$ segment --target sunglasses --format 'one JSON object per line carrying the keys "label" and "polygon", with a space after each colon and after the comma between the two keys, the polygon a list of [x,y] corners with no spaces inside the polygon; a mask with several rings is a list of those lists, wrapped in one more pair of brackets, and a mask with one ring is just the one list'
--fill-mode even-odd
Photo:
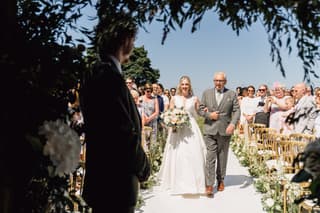
{"label": "sunglasses", "polygon": [[267,91],[266,90],[266,89],[257,89],[261,92]]}
{"label": "sunglasses", "polygon": [[153,91],[149,90],[144,91],[147,93],[151,93]]}

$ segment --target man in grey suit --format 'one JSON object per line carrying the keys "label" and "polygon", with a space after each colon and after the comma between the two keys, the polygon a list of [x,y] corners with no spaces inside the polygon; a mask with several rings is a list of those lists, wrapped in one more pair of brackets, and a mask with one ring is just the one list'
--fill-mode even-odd
{"label": "man in grey suit", "polygon": [[225,73],[221,72],[214,73],[214,86],[216,87],[204,91],[199,109],[199,114],[205,118],[204,127],[204,137],[207,148],[206,165],[205,169],[206,181],[206,193],[208,197],[213,197],[213,186],[216,178],[218,182],[218,191],[224,191],[224,178],[226,174],[226,169],[230,139],[239,120],[240,116],[240,109],[237,98],[236,92],[230,90],[224,87],[227,81]]}
{"label": "man in grey suit", "polygon": [[299,83],[294,86],[294,87],[296,103],[292,117],[293,117],[291,122],[293,125],[294,132],[299,133],[312,134],[313,132],[314,127],[315,123],[315,119],[317,116],[318,112],[315,101],[313,96],[309,96],[307,93],[307,86],[303,83]]}

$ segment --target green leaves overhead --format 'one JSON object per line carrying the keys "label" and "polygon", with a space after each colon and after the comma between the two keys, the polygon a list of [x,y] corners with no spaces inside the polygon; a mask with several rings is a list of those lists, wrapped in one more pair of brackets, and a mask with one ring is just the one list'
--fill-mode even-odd
{"label": "green leaves overhead", "polygon": [[305,74],[304,80],[310,83],[312,76],[318,78],[317,72],[314,70],[315,64],[319,61],[320,11],[320,2],[315,0],[280,0],[276,1],[268,0],[243,0],[239,1],[227,0],[206,0],[202,1],[192,0],[168,0],[164,1],[160,0],[144,0],[132,1],[110,0],[102,0],[98,8],[99,11],[110,11],[117,12],[121,10],[128,11],[135,20],[142,26],[153,21],[161,22],[163,26],[162,44],[164,44],[167,37],[172,30],[177,30],[177,28],[182,28],[187,21],[191,21],[192,25],[190,31],[192,33],[199,29],[200,24],[203,17],[206,12],[213,12],[217,14],[220,21],[224,22],[228,25],[238,34],[244,29],[249,29],[251,25],[257,22],[263,25],[268,35],[268,40],[270,44],[270,54],[271,58],[279,68],[283,76],[285,76],[285,69],[282,62],[281,50],[285,47],[290,55],[295,46],[297,50],[297,56],[302,60],[302,64]]}

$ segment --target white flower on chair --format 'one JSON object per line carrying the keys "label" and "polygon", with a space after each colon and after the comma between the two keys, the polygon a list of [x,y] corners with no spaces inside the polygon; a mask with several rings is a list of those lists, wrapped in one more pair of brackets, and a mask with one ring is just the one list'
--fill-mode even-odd
{"label": "white flower on chair", "polygon": [[44,121],[43,125],[39,129],[39,135],[44,135],[47,140],[45,145],[43,149],[43,154],[49,157],[52,162],[54,169],[47,168],[53,176],[57,175],[61,177],[65,175],[65,174],[69,174],[75,170],[79,164],[81,147],[80,139],[77,133],[61,120],[57,119],[59,120],[53,121]]}

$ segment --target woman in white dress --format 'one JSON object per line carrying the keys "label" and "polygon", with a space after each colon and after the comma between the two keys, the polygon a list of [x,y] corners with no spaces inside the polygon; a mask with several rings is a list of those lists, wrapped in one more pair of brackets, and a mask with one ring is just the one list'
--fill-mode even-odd
{"label": "woman in white dress", "polygon": [[205,164],[206,148],[204,140],[196,119],[197,117],[197,110],[199,106],[199,99],[193,95],[190,78],[187,76],[180,77],[180,80],[177,89],[177,94],[170,99],[170,107],[171,109],[175,107],[179,108],[183,107],[188,112],[190,119],[190,126],[187,126],[180,128],[174,133],[170,128],[168,134],[161,166],[158,177],[160,181],[160,185],[161,189],[168,190],[170,194],[201,194],[205,193]]}

